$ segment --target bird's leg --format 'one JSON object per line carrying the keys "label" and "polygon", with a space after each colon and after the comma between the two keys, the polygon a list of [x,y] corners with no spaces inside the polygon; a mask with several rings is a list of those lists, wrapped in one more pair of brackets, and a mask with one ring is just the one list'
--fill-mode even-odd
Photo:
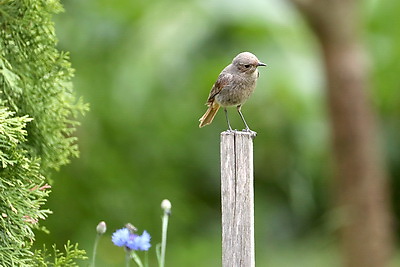
{"label": "bird's leg", "polygon": [[241,111],[241,105],[238,105],[237,108],[237,110],[242,120],[245,125],[246,128],[244,129],[247,131],[251,131],[245,120],[243,115]]}
{"label": "bird's leg", "polygon": [[227,123],[230,131],[232,131],[232,130],[228,116],[228,113],[226,107],[224,107],[224,110]]}
{"label": "bird's leg", "polygon": [[237,108],[237,110],[241,118],[244,123],[246,128],[245,127],[244,131],[248,132],[252,135],[253,139],[257,134],[257,133],[251,130],[247,124],[241,111],[241,105],[238,105]]}

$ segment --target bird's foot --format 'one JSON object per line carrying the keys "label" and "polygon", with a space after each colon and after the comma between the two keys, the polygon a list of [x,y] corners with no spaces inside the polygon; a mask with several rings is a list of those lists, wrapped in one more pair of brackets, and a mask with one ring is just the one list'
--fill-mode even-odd
{"label": "bird's foot", "polygon": [[254,138],[256,137],[257,133],[257,132],[250,130],[252,129],[246,128],[241,131],[250,133],[251,137]]}

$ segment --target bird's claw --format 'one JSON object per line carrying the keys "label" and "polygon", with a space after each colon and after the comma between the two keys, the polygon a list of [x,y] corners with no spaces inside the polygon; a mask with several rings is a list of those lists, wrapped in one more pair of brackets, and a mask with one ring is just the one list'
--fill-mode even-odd
{"label": "bird's claw", "polygon": [[250,133],[250,134],[253,138],[256,137],[257,133],[257,132],[250,130],[252,129],[246,128],[241,131],[246,132]]}

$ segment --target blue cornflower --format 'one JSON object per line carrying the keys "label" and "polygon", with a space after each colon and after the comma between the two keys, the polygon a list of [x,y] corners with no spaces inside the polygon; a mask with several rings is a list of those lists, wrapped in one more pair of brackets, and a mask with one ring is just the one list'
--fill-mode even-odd
{"label": "blue cornflower", "polygon": [[133,235],[135,236],[129,240],[127,244],[127,247],[133,250],[138,250],[147,251],[151,246],[150,241],[151,237],[147,231],[144,231],[141,236],[137,235]]}
{"label": "blue cornflower", "polygon": [[121,247],[126,246],[128,241],[129,241],[131,233],[130,232],[127,228],[122,228],[113,233],[112,238],[112,242],[116,245]]}
{"label": "blue cornflower", "polygon": [[142,235],[140,236],[132,233],[126,228],[122,228],[113,233],[112,238],[112,242],[116,245],[121,247],[125,247],[132,250],[140,250],[147,251],[151,246],[150,241],[151,237],[147,231],[144,231]]}

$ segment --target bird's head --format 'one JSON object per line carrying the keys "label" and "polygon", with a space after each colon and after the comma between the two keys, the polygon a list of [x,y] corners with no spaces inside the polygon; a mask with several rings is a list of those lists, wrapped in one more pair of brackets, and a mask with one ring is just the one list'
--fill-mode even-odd
{"label": "bird's head", "polygon": [[243,52],[239,54],[233,59],[232,64],[239,72],[244,73],[252,74],[259,66],[267,66],[266,64],[259,61],[257,57],[253,54],[249,52]]}

